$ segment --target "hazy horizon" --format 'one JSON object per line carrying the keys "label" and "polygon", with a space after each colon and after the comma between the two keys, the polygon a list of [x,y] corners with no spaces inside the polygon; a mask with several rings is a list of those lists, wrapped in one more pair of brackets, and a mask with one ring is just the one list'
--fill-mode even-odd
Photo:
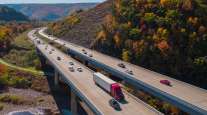
{"label": "hazy horizon", "polygon": [[6,0],[0,0],[0,4],[61,4],[76,3],[97,3],[105,1],[106,0],[37,0],[33,1],[29,0],[10,0],[4,1]]}

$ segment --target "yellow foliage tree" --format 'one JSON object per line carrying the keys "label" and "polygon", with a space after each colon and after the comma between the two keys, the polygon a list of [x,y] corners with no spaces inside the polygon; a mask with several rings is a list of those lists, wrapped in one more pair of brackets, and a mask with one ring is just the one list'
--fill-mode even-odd
{"label": "yellow foliage tree", "polygon": [[183,2],[182,9],[186,11],[192,11],[193,9],[193,1],[191,0],[183,0]]}
{"label": "yellow foliage tree", "polygon": [[7,27],[3,26],[1,27],[0,28],[0,39],[4,39],[8,34],[10,31]]}
{"label": "yellow foliage tree", "polygon": [[120,35],[117,31],[116,34],[114,36],[115,45],[118,47],[122,46],[121,45],[121,40]]}
{"label": "yellow foliage tree", "polygon": [[153,39],[154,40],[157,42],[159,42],[163,40],[167,40],[168,36],[169,38],[169,33],[167,29],[160,27],[159,29],[158,27],[156,34],[154,34]]}
{"label": "yellow foliage tree", "polygon": [[161,6],[170,8],[177,7],[178,7],[182,0],[160,0],[160,2]]}
{"label": "yellow foliage tree", "polygon": [[129,53],[129,51],[124,49],[122,53],[122,60],[123,60],[127,62],[131,61],[130,60]]}
{"label": "yellow foliage tree", "polygon": [[110,15],[106,15],[105,20],[105,26],[108,31],[111,32],[113,31],[116,25],[116,22],[115,17],[109,14]]}
{"label": "yellow foliage tree", "polygon": [[7,72],[8,70],[7,66],[6,66],[2,64],[0,64],[0,76],[1,76]]}
{"label": "yellow foliage tree", "polygon": [[107,39],[106,34],[107,33],[103,30],[101,31],[97,34],[97,35],[96,39],[99,40],[106,40]]}
{"label": "yellow foliage tree", "polygon": [[119,13],[120,15],[121,9],[121,0],[115,0],[114,3],[115,9],[118,15]]}
{"label": "yellow foliage tree", "polygon": [[70,24],[72,26],[80,22],[80,17],[79,19],[76,15],[72,15],[70,16],[66,19],[68,24]]}
{"label": "yellow foliage tree", "polygon": [[192,24],[194,26],[198,25],[199,21],[198,17],[189,17],[188,19],[188,23]]}
{"label": "yellow foliage tree", "polygon": [[133,42],[133,49],[136,53],[137,54],[141,54],[144,50],[145,47],[144,42],[145,44],[144,40],[140,40],[140,41]]}

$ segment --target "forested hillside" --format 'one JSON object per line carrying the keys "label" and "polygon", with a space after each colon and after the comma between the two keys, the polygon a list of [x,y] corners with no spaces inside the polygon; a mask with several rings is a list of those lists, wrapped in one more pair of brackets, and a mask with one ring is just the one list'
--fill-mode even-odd
{"label": "forested hillside", "polygon": [[28,18],[24,15],[18,12],[13,9],[6,6],[0,5],[0,21],[28,21]]}
{"label": "forested hillside", "polygon": [[[39,27],[39,23],[33,22],[32,23],[28,22],[18,22],[15,21],[11,22],[4,22],[0,23],[0,93],[0,115],[6,115],[12,111],[20,111],[26,108],[42,108],[46,108],[50,115],[51,114],[59,113],[57,108],[56,103],[51,94],[49,86],[46,78],[43,74],[40,61],[38,56],[36,53],[34,45],[29,40],[27,36],[28,32],[33,28]],[[40,102],[39,100],[43,100]]]}
{"label": "forested hillside", "polygon": [[[21,61],[22,63],[20,64],[20,61],[18,62],[17,60],[23,60],[26,57],[28,58],[30,56],[25,56],[23,55],[30,54],[25,52],[29,50],[29,48],[27,47],[23,47],[29,44],[28,43],[24,44],[25,43],[23,38],[18,38],[18,40],[17,39],[16,37],[21,35],[24,32],[32,28],[37,27],[41,24],[40,23],[35,21],[31,22],[29,20],[26,16],[18,12],[13,9],[9,8],[6,6],[0,5],[0,58],[4,58],[4,60],[13,64],[20,65],[28,65],[25,62]],[[19,41],[19,43],[15,43],[17,42],[15,41]],[[19,57],[19,58],[16,57],[20,56]],[[26,34],[25,35],[26,37]],[[23,43],[20,43],[21,42]],[[20,45],[17,45],[18,44]],[[29,64],[29,61],[28,62]]]}
{"label": "forested hillside", "polygon": [[97,35],[96,41],[93,46],[93,47],[102,52],[121,58],[126,61],[130,62],[173,77],[202,87],[207,88],[207,41],[207,2],[204,0],[114,0],[113,7],[113,12],[105,17],[105,22],[102,27],[102,29]]}
{"label": "forested hillside", "polygon": [[12,22],[8,23],[0,24],[0,56],[4,54],[4,53],[10,49],[11,42],[14,40],[14,37],[33,27],[33,25],[29,23],[21,23]]}

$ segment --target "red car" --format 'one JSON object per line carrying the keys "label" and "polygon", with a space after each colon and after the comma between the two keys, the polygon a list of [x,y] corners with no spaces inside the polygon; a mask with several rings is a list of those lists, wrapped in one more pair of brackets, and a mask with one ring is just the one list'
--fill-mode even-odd
{"label": "red car", "polygon": [[160,83],[166,85],[171,86],[171,85],[170,81],[166,80],[160,80]]}

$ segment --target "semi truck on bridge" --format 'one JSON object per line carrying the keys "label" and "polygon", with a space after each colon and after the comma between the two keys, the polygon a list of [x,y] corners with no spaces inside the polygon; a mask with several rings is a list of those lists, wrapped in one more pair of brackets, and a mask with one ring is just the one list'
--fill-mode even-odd
{"label": "semi truck on bridge", "polygon": [[121,89],[120,85],[114,81],[110,79],[102,74],[98,72],[97,72],[93,74],[93,79],[95,83],[106,91],[111,94],[111,96],[115,98],[115,99],[120,101],[123,100],[124,100],[124,96]]}

